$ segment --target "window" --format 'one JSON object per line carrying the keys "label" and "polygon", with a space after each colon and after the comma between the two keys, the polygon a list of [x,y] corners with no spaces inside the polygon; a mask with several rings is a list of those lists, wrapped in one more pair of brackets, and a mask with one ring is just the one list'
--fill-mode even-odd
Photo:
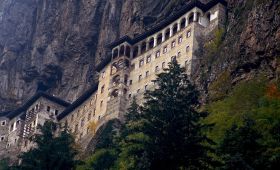
{"label": "window", "polygon": [[50,112],[50,106],[47,106],[47,112]]}
{"label": "window", "polygon": [[156,65],[155,70],[156,73],[159,72],[159,67],[157,66]]}
{"label": "window", "polygon": [[183,37],[181,35],[178,39],[178,44],[182,43]]}
{"label": "window", "polygon": [[139,63],[139,67],[143,66],[144,64],[144,59],[141,59]]}
{"label": "window", "polygon": [[171,62],[176,60],[176,56],[172,56],[171,58]]}
{"label": "window", "polygon": [[139,79],[137,80],[141,81],[142,77],[142,75],[139,75]]}
{"label": "window", "polygon": [[92,120],[91,119],[91,113],[89,113],[88,116],[88,121]]}
{"label": "window", "polygon": [[144,87],[145,91],[148,89],[148,85],[145,85],[145,89]]}
{"label": "window", "polygon": [[84,119],[85,121],[84,117],[81,121],[81,127],[85,126],[84,125]]}
{"label": "window", "polygon": [[172,41],[171,46],[171,48],[174,48],[175,46],[175,41]]}
{"label": "window", "polygon": [[146,63],[150,63],[151,61],[151,55],[149,55],[148,57],[147,55]]}
{"label": "window", "polygon": [[5,140],[5,136],[1,136],[0,138],[0,142],[4,141]]}
{"label": "window", "polygon": [[132,95],[130,94],[128,96],[130,99]]}
{"label": "window", "polygon": [[181,56],[181,52],[178,52],[177,57],[179,58]]}
{"label": "window", "polygon": [[163,53],[166,53],[167,51],[167,46],[165,46],[163,50]]}
{"label": "window", "polygon": [[165,62],[162,63],[162,67],[164,70],[165,66]]}
{"label": "window", "polygon": [[16,126],[18,126],[20,122],[20,120],[17,120],[16,122]]}
{"label": "window", "polygon": [[186,48],[186,52],[190,51],[189,50],[189,45],[187,45]]}
{"label": "window", "polygon": [[6,120],[2,121],[1,122],[1,126],[5,126],[6,124]]}
{"label": "window", "polygon": [[38,110],[39,109],[39,105],[37,104],[36,103],[35,110]]}
{"label": "window", "polygon": [[146,71],[146,77],[150,76],[149,75],[149,71]]}
{"label": "window", "polygon": [[58,110],[55,110],[55,116],[57,116],[59,112]]}
{"label": "window", "polygon": [[103,101],[100,102],[100,106],[102,109],[103,103]]}
{"label": "window", "polygon": [[187,33],[187,37],[188,39],[191,35],[191,31],[188,31]]}
{"label": "window", "polygon": [[103,71],[101,77],[104,78],[105,76],[105,71]]}
{"label": "window", "polygon": [[133,81],[131,80],[130,79],[129,83],[131,86]]}
{"label": "window", "polygon": [[156,54],[156,58],[160,57],[160,51],[157,51]]}
{"label": "window", "polygon": [[104,91],[104,87],[105,89],[104,84],[101,88],[101,93],[105,92]]}
{"label": "window", "polygon": [[140,89],[139,90],[138,88],[137,93],[140,93]]}

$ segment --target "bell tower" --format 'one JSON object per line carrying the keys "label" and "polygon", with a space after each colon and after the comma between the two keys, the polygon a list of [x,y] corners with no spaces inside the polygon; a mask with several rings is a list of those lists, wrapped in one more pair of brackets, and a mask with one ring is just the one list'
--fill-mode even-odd
{"label": "bell tower", "polygon": [[122,120],[124,112],[126,111],[128,101],[128,81],[130,69],[130,61],[132,53],[131,52],[131,46],[127,43],[126,42],[113,49],[112,55],[111,70],[110,74],[109,93],[107,107],[107,113],[109,117],[118,118]]}

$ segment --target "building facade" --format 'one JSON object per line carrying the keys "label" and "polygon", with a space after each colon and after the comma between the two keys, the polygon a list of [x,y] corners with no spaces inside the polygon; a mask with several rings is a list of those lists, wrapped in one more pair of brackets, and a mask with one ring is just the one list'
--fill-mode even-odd
{"label": "building facade", "polygon": [[143,95],[146,90],[155,88],[153,81],[159,73],[163,72],[164,70],[172,60],[177,60],[179,64],[185,68],[187,74],[191,74],[196,67],[199,59],[195,52],[200,46],[201,38],[210,37],[214,30],[224,27],[226,16],[226,1],[222,0],[213,0],[206,4],[199,1],[192,1],[180,10],[163,21],[142,34],[133,38],[126,36],[108,45],[111,52],[97,67],[99,75],[99,81],[74,102],[70,104],[60,99],[48,95],[44,93],[38,94],[28,101],[24,106],[17,110],[12,112],[0,113],[0,149],[6,152],[0,152],[0,157],[10,153],[18,153],[26,151],[34,146],[28,140],[29,137],[37,133],[38,124],[42,124],[48,120],[58,122],[62,128],[67,127],[75,136],[76,141],[85,149],[99,127],[107,121],[116,118],[122,120],[124,114],[133,96],[136,96],[139,103],[143,103]]}

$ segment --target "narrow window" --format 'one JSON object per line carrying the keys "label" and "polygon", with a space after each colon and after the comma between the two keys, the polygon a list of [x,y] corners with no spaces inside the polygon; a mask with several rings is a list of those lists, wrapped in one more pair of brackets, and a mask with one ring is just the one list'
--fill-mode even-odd
{"label": "narrow window", "polygon": [[148,89],[148,85],[145,85],[145,89],[144,87],[145,91]]}
{"label": "narrow window", "polygon": [[171,58],[171,62],[175,61],[176,60],[176,56],[172,56]]}
{"label": "narrow window", "polygon": [[85,126],[84,125],[84,117],[81,121],[81,127]]}
{"label": "narrow window", "polygon": [[178,55],[178,59],[181,55],[181,52],[178,52],[177,57]]}
{"label": "narrow window", "polygon": [[163,52],[164,53],[168,52],[167,51],[167,46],[165,46]]}
{"label": "narrow window", "polygon": [[47,106],[47,112],[50,112],[50,106]]}
{"label": "narrow window", "polygon": [[6,120],[1,122],[1,126],[5,126],[6,124]]}
{"label": "narrow window", "polygon": [[88,116],[88,121],[92,120],[91,119],[91,113],[89,113]]}
{"label": "narrow window", "polygon": [[141,59],[139,63],[139,67],[143,66],[144,64],[144,59]]}
{"label": "narrow window", "polygon": [[139,79],[137,80],[141,81],[142,77],[142,75],[139,75]]}
{"label": "narrow window", "polygon": [[149,75],[149,71],[146,71],[146,77],[150,76]]}
{"label": "narrow window", "polygon": [[175,46],[175,41],[172,41],[171,46],[171,48],[174,48]]}
{"label": "narrow window", "polygon": [[178,44],[182,43],[183,37],[181,35],[178,39]]}
{"label": "narrow window", "polygon": [[104,84],[101,88],[101,93],[105,92],[104,91],[104,87],[105,89]]}
{"label": "narrow window", "polygon": [[164,70],[165,66],[165,62],[162,63],[162,67]]}
{"label": "narrow window", "polygon": [[103,101],[100,102],[100,106],[102,109],[103,103]]}
{"label": "narrow window", "polygon": [[157,66],[156,65],[155,70],[156,73],[159,72],[159,67]]}
{"label": "narrow window", "polygon": [[131,80],[130,79],[129,83],[131,86],[133,81]]}
{"label": "narrow window", "polygon": [[128,96],[130,99],[132,95],[130,94]]}
{"label": "narrow window", "polygon": [[190,47],[189,46],[188,44],[186,47],[186,52],[188,52]]}
{"label": "narrow window", "polygon": [[139,90],[138,88],[137,93],[140,93],[140,89]]}
{"label": "narrow window", "polygon": [[1,142],[4,141],[5,137],[6,136],[1,136],[0,140]]}
{"label": "narrow window", "polygon": [[157,51],[156,54],[156,58],[160,57],[160,51]]}
{"label": "narrow window", "polygon": [[187,33],[187,37],[188,39],[191,35],[191,31],[188,31]]}
{"label": "narrow window", "polygon": [[100,77],[105,78],[105,70],[104,72],[103,70],[102,75],[102,76]]}
{"label": "narrow window", "polygon": [[59,112],[58,110],[55,110],[55,116],[57,116]]}
{"label": "narrow window", "polygon": [[148,57],[147,55],[146,63],[150,63],[151,61],[151,55],[149,55]]}

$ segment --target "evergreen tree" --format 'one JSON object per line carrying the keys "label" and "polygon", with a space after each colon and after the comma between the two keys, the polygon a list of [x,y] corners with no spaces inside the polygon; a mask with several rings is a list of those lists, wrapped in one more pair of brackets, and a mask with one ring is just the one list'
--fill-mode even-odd
{"label": "evergreen tree", "polygon": [[136,98],[133,98],[132,104],[125,115],[125,123],[122,129],[119,137],[117,137],[118,142],[120,151],[119,158],[117,162],[117,169],[132,170],[144,170],[149,169],[149,161],[147,157],[147,150],[149,143],[149,137],[144,133],[146,121],[142,116],[140,109],[136,102]]}
{"label": "evergreen tree", "polygon": [[199,102],[198,98],[199,94],[186,75],[184,68],[180,68],[176,60],[169,64],[169,68],[162,73],[158,75],[158,77],[155,81],[157,88],[153,91],[147,92],[145,96],[145,101],[143,109],[143,118],[148,121],[144,131],[149,137],[151,141],[151,145],[148,149],[151,163],[151,169],[166,169],[170,170],[183,169],[209,169],[217,163],[207,154],[213,151],[210,146],[214,143],[203,133],[203,130],[210,127],[210,125],[204,125],[200,123],[201,119],[208,115],[207,113],[198,111]]}
{"label": "evergreen tree", "polygon": [[184,169],[196,169],[211,168],[215,161],[207,154],[212,151],[211,146],[211,142],[202,131],[210,126],[201,124],[200,120],[208,114],[196,111],[199,105],[198,96],[199,95],[185,73],[184,69],[180,67],[176,61],[169,64],[169,69],[166,69],[164,73],[159,74],[155,82],[157,88],[152,91],[148,91],[145,95],[145,102],[143,108],[139,108],[134,99],[131,106],[126,115],[126,124],[123,129],[121,134],[120,151],[121,151],[118,165],[122,165],[120,169],[165,169],[169,170]]}
{"label": "evergreen tree", "polygon": [[32,140],[36,146],[36,147],[23,154],[20,156],[21,164],[17,169],[28,170],[64,170],[73,169],[77,162],[75,159],[77,152],[73,147],[74,143],[74,138],[65,130],[61,132],[58,136],[55,136],[56,128],[56,124],[52,122],[47,122],[42,126],[38,126],[41,133],[36,135]]}
{"label": "evergreen tree", "polygon": [[262,153],[262,148],[261,144],[257,141],[260,140],[262,136],[258,131],[254,129],[255,121],[246,118],[243,125],[239,127],[235,124],[228,130],[226,131],[225,136],[219,148],[220,152],[222,155],[225,164],[223,169],[230,170],[243,170],[260,169],[264,169],[263,164],[261,153]]}

